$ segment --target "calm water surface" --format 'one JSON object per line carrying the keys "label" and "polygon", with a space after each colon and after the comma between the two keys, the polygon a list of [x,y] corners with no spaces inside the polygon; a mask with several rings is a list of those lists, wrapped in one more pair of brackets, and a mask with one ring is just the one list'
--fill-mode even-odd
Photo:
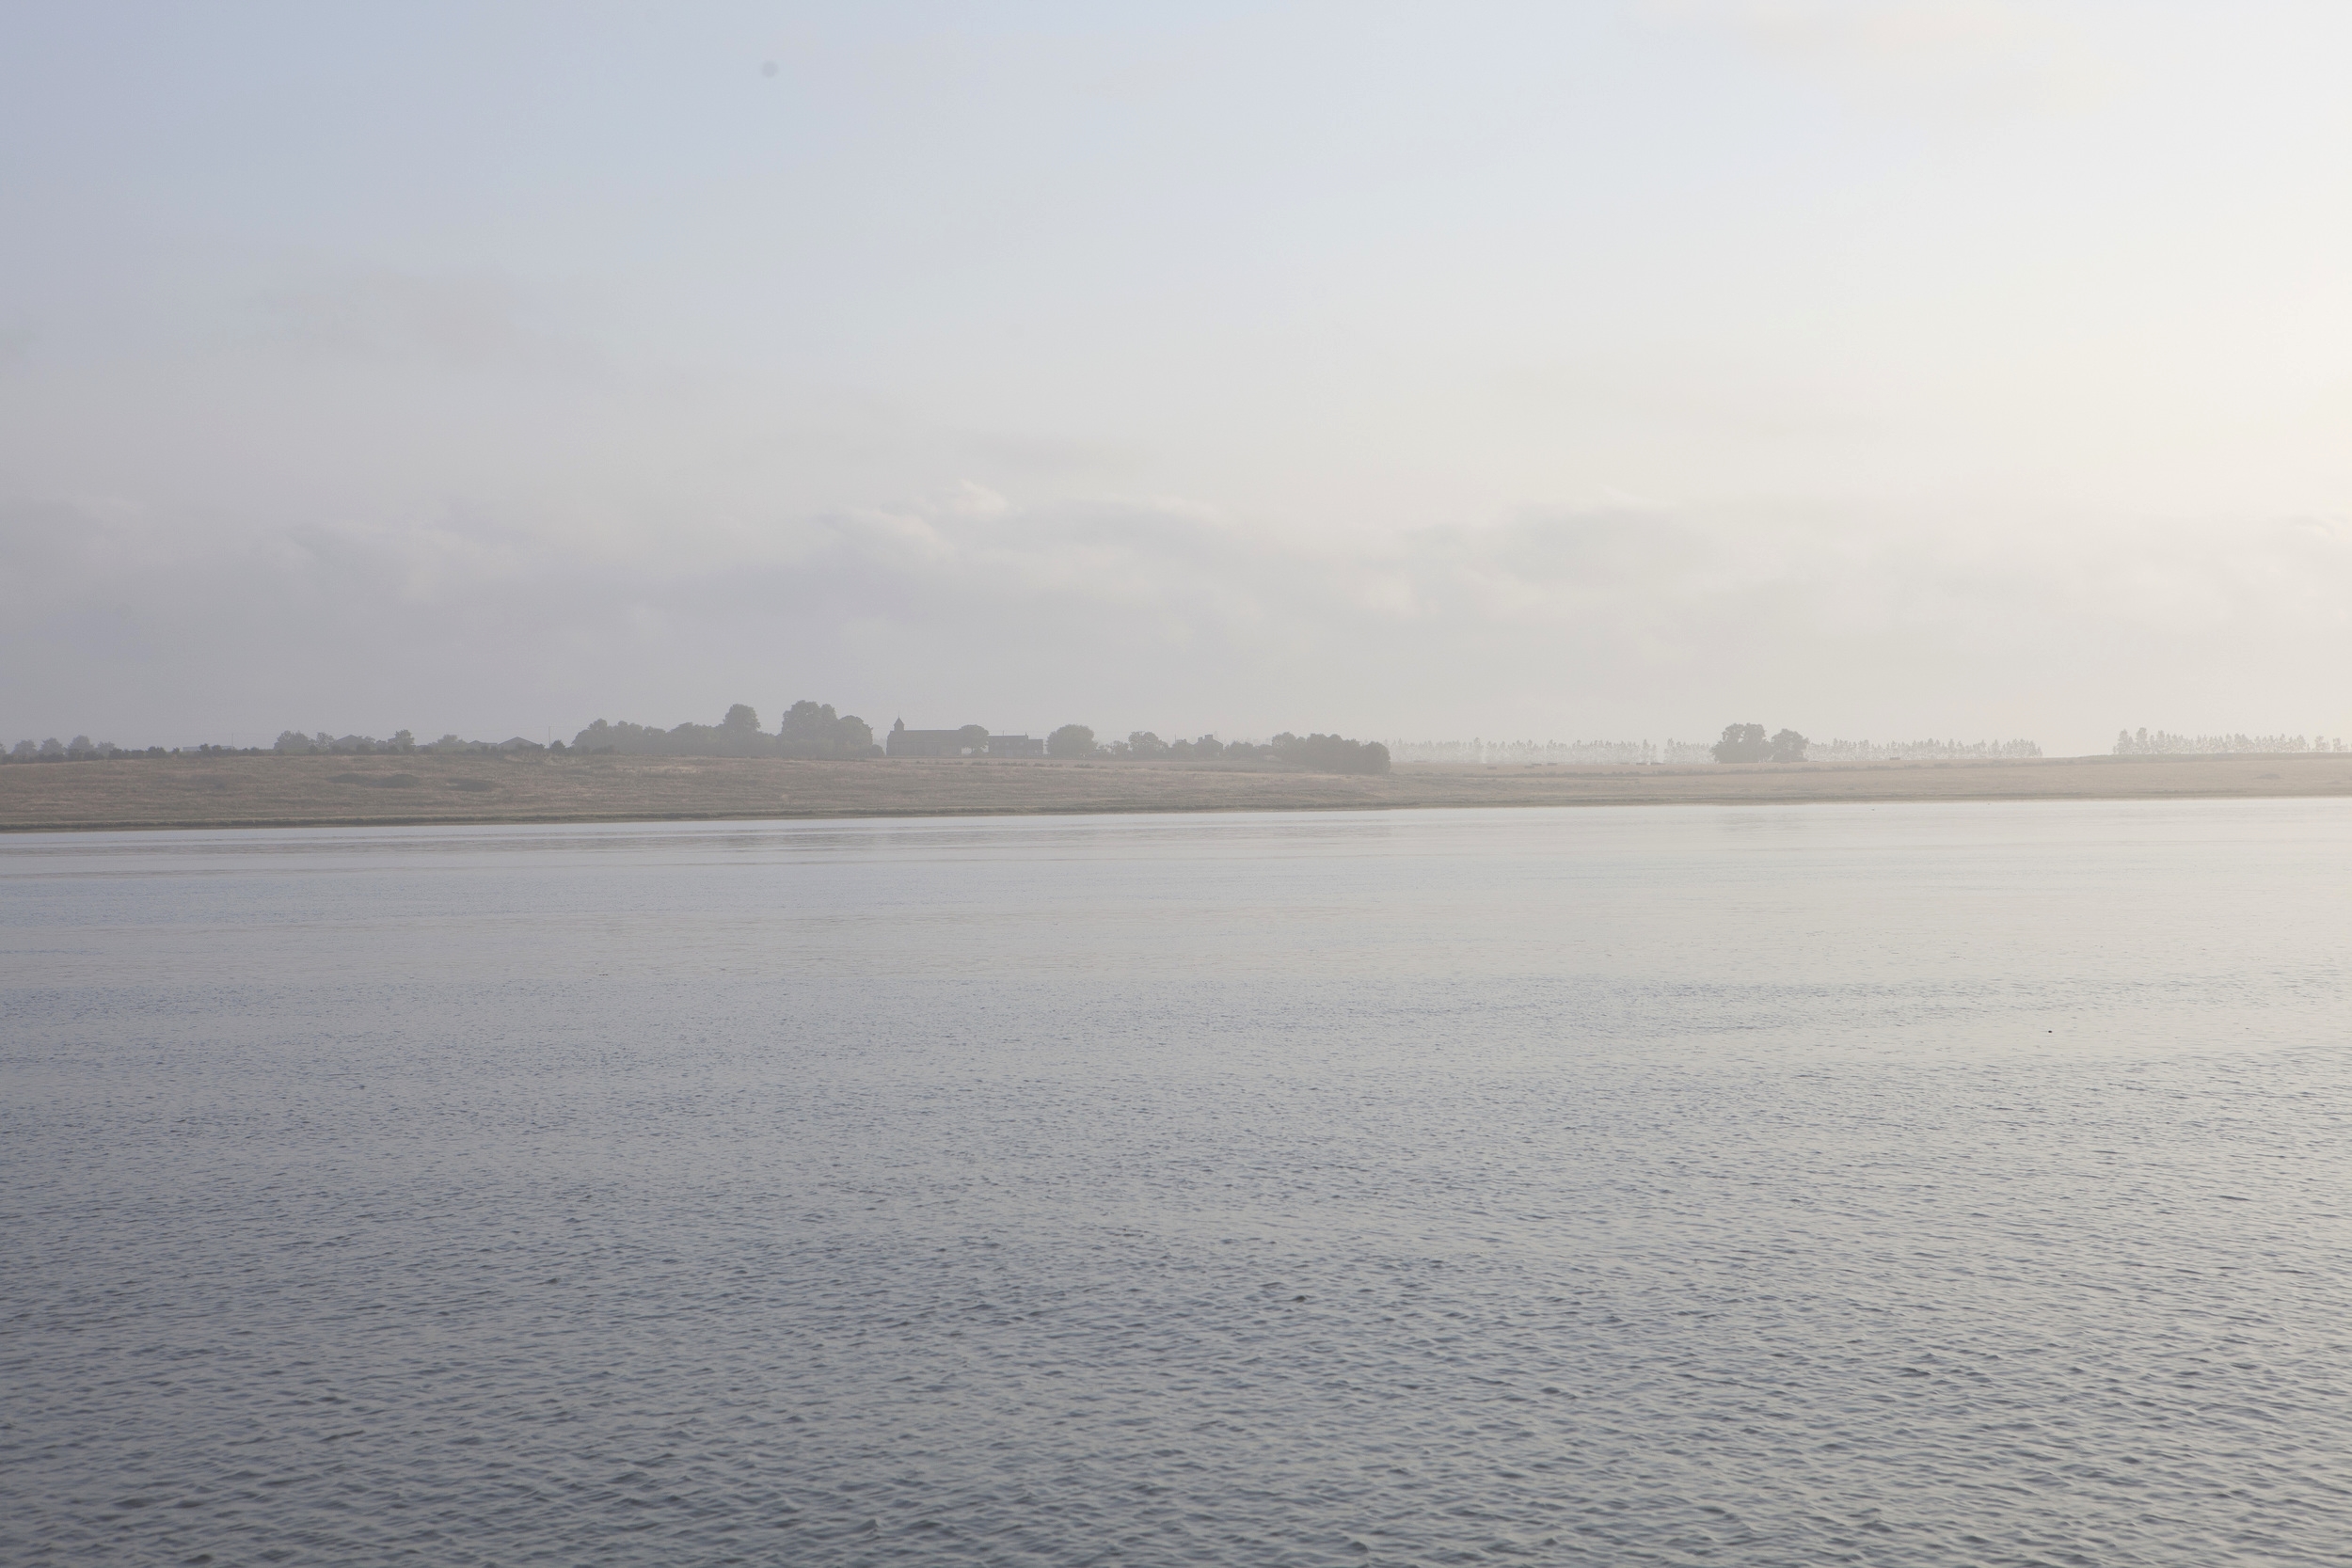
{"label": "calm water surface", "polygon": [[2342,1563],[2352,1560],[2352,1167],[2347,1086],[2352,801],[1649,810],[12,837],[0,859],[0,1560],[131,1563]]}

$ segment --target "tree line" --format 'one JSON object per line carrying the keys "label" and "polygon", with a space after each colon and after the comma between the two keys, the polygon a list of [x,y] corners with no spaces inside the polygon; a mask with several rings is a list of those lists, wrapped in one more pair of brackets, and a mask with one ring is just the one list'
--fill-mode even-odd
{"label": "tree line", "polygon": [[1386,745],[1317,733],[1303,736],[1285,731],[1264,743],[1223,742],[1211,733],[1193,739],[1162,740],[1154,732],[1133,731],[1125,739],[1101,743],[1090,726],[1066,723],[1047,736],[1047,755],[1061,759],[1102,760],[1265,760],[1326,773],[1381,774],[1391,770],[1391,756]]}
{"label": "tree line", "polygon": [[[451,733],[437,741],[420,742],[405,728],[385,740],[370,736],[284,730],[268,749],[207,746],[180,749],[179,754],[347,755],[544,752],[554,753],[854,760],[882,756],[870,726],[857,715],[837,713],[832,705],[804,700],[792,704],[772,734],[763,729],[755,708],[736,703],[718,724],[682,723],[668,729],[598,718],[571,739],[544,746],[520,736],[495,743],[468,741]],[[1214,734],[1166,741],[1151,731],[1131,732],[1125,739],[1102,742],[1086,724],[1066,724],[1052,732],[1045,748],[1052,758],[1111,761],[1191,760],[1263,761],[1328,773],[1382,774],[1391,768],[1388,747],[1333,734],[1283,732],[1262,743],[1220,741]],[[162,747],[130,751],[79,735],[72,741],[19,742],[4,755],[8,763],[170,755]]]}
{"label": "tree line", "polygon": [[70,741],[61,741],[53,736],[38,743],[27,739],[19,741],[5,753],[5,760],[13,763],[77,761],[104,759],[119,756],[166,755],[165,748],[124,749],[110,741],[92,741],[87,735],[78,735]]}
{"label": "tree line", "polygon": [[2344,739],[2296,735],[2249,736],[2242,733],[2207,736],[2176,735],[2159,730],[2153,733],[2143,727],[2136,732],[2121,731],[2111,752],[2116,755],[2340,752],[2346,750]]}
{"label": "tree line", "polygon": [[787,710],[774,735],[763,731],[755,709],[742,703],[732,705],[718,725],[682,723],[669,730],[598,719],[575,737],[569,749],[593,754],[772,757],[824,760],[879,757],[883,750],[875,743],[871,727],[856,715],[838,715],[832,705],[802,700]]}

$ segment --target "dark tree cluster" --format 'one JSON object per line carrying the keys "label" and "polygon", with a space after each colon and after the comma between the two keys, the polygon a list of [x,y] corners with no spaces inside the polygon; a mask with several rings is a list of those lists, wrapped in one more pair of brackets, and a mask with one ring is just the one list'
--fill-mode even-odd
{"label": "dark tree cluster", "polygon": [[1809,739],[1798,732],[1785,728],[1769,736],[1762,724],[1733,724],[1725,726],[1721,739],[1710,751],[1718,763],[1774,762],[1779,763],[1804,763]]}
{"label": "dark tree cluster", "polygon": [[781,721],[776,755],[800,758],[858,758],[881,754],[869,726],[854,715],[837,716],[833,705],[803,700],[793,703]]}
{"label": "dark tree cluster", "polygon": [[1360,742],[1333,735],[1311,734],[1303,737],[1286,732],[1274,736],[1263,750],[1275,761],[1323,772],[1357,774],[1382,774],[1391,770],[1391,757],[1386,746],[1377,741]]}
{"label": "dark tree cluster", "polygon": [[1124,741],[1116,741],[1098,749],[1097,754],[1113,759],[1147,760],[1167,759],[1215,760],[1228,755],[1231,749],[1213,735],[1204,735],[1194,739],[1163,740],[1153,732],[1132,732]]}
{"label": "dark tree cluster", "polygon": [[866,758],[882,754],[868,725],[855,715],[837,715],[833,706],[803,700],[792,705],[773,736],[762,730],[755,710],[747,705],[736,704],[718,725],[684,723],[669,730],[599,719],[575,736],[571,750],[587,752],[636,755],[770,757],[818,759]]}

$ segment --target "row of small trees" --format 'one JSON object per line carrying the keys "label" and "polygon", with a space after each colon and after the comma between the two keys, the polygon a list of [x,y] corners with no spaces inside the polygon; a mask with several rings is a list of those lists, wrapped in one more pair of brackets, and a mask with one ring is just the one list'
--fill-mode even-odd
{"label": "row of small trees", "polygon": [[576,736],[571,749],[595,753],[850,759],[882,755],[869,725],[856,715],[838,715],[832,705],[804,700],[792,704],[773,735],[764,732],[755,710],[744,703],[733,705],[718,726],[684,723],[666,731],[638,724],[597,720]]}
{"label": "row of small trees", "polygon": [[2153,733],[2144,728],[2120,732],[2112,752],[2117,755],[2155,754],[2192,754],[2341,752],[2347,749],[2343,738],[2309,737],[2299,735],[2251,736],[2241,734],[2204,736],[2175,735],[2159,730]]}
{"label": "row of small trees", "polygon": [[1364,742],[1319,733],[1302,736],[1285,731],[1263,744],[1221,741],[1212,734],[1190,739],[1164,740],[1152,732],[1134,731],[1123,740],[1100,742],[1090,726],[1068,723],[1052,732],[1046,742],[1048,756],[1064,759],[1137,760],[1266,760],[1325,772],[1377,774],[1391,770],[1390,751],[1379,742]]}
{"label": "row of small trees", "polygon": [[1955,738],[1880,742],[1834,738],[1808,742],[1807,760],[1837,762],[1942,760],[1986,760],[2040,758],[2044,753],[2037,742],[2027,739],[1965,741]]}
{"label": "row of small trees", "polygon": [[323,730],[313,736],[292,730],[281,732],[271,749],[281,754],[406,754],[419,751],[465,745],[455,735],[445,735],[439,742],[425,743],[421,748],[411,732],[403,728],[387,740],[355,734],[335,736]]}
{"label": "row of small trees", "polygon": [[735,704],[717,726],[689,722],[668,729],[598,719],[576,736],[569,747],[560,740],[548,747],[520,736],[498,743],[469,742],[451,733],[436,742],[418,742],[408,730],[398,731],[389,741],[358,735],[336,736],[323,731],[313,736],[292,730],[281,733],[272,749],[282,754],[405,754],[421,752],[582,751],[592,753],[818,758],[867,757],[881,754],[869,726],[855,715],[838,715],[833,706],[804,700],[791,705],[774,735],[762,730],[756,711],[748,705]]}
{"label": "row of small trees", "polygon": [[[610,754],[852,759],[881,756],[870,727],[858,716],[838,714],[831,705],[795,702],[772,735],[763,730],[755,708],[734,704],[719,725],[683,723],[669,730],[599,719],[579,733],[567,748],[561,740],[547,749],[521,737],[495,744],[464,741],[453,733],[435,742],[420,742],[405,728],[389,737],[282,731],[270,750],[278,754],[357,755],[529,750]],[[1167,742],[1151,731],[1133,732],[1123,740],[1101,742],[1089,725],[1068,724],[1054,731],[1047,740],[1047,753],[1055,758],[1098,760],[1262,760],[1325,772],[1373,774],[1389,772],[1391,759],[1385,745],[1318,733],[1300,736],[1284,731],[1264,743],[1223,742],[1212,734]],[[6,755],[9,762],[85,760],[113,756],[164,754],[162,747],[134,752],[78,735],[71,741],[18,742]]]}
{"label": "row of small trees", "polygon": [[[21,740],[6,752],[6,759],[12,763],[80,761],[147,753],[121,749],[110,741],[92,741],[86,734],[62,742],[54,736],[38,743],[28,739]],[[161,755],[162,748],[150,748],[150,752]]]}

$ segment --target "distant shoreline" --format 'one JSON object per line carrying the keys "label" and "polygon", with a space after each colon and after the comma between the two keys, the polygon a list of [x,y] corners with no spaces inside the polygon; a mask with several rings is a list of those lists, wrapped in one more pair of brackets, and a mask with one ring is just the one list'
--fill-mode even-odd
{"label": "distant shoreline", "polygon": [[837,819],[954,816],[1690,804],[1711,805],[1990,800],[2352,798],[2352,753],[2310,752],[1769,765],[1399,764],[1387,775],[1332,775],[1252,764],[888,759],[844,761],[592,756],[184,756],[0,766],[0,832],[39,832]]}

